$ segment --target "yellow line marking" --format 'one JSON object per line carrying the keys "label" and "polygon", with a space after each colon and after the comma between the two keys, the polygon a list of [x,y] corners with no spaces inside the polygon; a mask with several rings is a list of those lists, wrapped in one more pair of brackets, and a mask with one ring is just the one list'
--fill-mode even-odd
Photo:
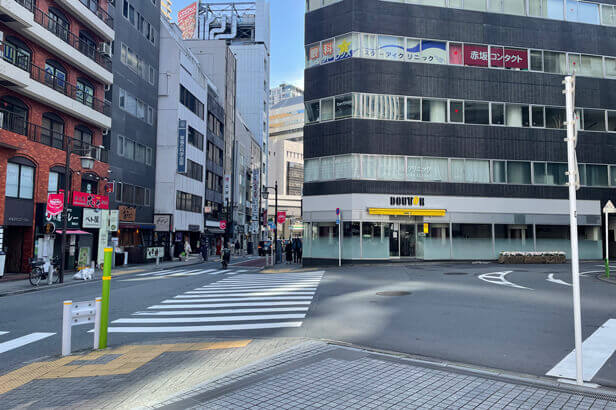
{"label": "yellow line marking", "polygon": [[111,280],[112,277],[110,276],[104,276],[103,275],[102,280]]}
{"label": "yellow line marking", "polygon": [[[103,351],[94,351],[88,354],[65,357],[54,361],[34,363],[0,376],[0,395],[1,395],[36,379],[73,378],[128,374],[141,367],[162,354],[166,352],[201,351],[239,348],[247,346],[252,340],[237,340],[220,342],[173,344],[149,345],[129,345]],[[95,360],[106,355],[121,355],[105,364],[71,364],[76,361],[85,362]]]}

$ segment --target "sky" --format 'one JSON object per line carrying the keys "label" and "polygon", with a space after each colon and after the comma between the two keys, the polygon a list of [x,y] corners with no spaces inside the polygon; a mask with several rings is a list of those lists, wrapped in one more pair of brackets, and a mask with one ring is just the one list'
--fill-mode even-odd
{"label": "sky", "polygon": [[[291,83],[303,89],[304,61],[304,16],[305,4],[304,0],[270,0],[271,28],[271,41],[270,84],[272,88],[283,82]],[[177,12],[196,0],[172,0],[173,22],[177,20]],[[228,2],[233,0],[208,0],[212,3]]]}

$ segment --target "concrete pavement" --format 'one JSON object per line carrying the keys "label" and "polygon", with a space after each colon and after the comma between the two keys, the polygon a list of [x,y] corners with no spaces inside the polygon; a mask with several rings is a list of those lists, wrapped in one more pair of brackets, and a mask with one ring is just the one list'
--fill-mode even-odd
{"label": "concrete pavement", "polygon": [[497,409],[501,408],[600,409],[616,409],[616,390],[582,388],[551,380],[465,366],[441,361],[435,362],[331,344],[320,341],[290,338],[209,340],[194,343],[171,343],[122,346],[104,351],[33,363],[0,377],[0,402],[3,408],[95,408],[100,409],[157,408],[170,409],[203,408],[211,409],[338,408],[458,408]]}

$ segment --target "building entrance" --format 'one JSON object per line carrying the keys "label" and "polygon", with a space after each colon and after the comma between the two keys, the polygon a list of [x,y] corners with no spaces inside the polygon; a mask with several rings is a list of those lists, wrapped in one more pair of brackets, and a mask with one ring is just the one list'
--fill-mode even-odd
{"label": "building entrance", "polygon": [[413,258],[417,256],[416,248],[417,240],[417,226],[414,224],[400,224],[400,257],[402,258],[409,257]]}

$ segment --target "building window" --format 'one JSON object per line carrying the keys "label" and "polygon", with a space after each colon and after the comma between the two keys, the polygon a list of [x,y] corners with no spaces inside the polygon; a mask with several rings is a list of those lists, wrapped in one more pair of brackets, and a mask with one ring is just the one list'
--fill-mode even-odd
{"label": "building window", "polygon": [[203,201],[201,196],[193,195],[193,194],[177,191],[176,194],[176,209],[178,210],[196,213],[202,213],[202,205]]}
{"label": "building window", "polygon": [[204,106],[202,102],[201,102],[191,93],[182,85],[180,85],[180,102],[187,108],[201,119],[204,120]]}
{"label": "building window", "polygon": [[78,101],[90,107],[94,106],[93,105],[94,93],[94,89],[92,85],[84,80],[77,80],[76,86],[77,92],[76,96]]}
{"label": "building window", "polygon": [[11,162],[7,162],[6,191],[6,197],[25,199],[33,199],[34,189],[34,172],[36,168]]}
{"label": "building window", "polygon": [[187,161],[187,165],[186,172],[184,175],[189,178],[202,182],[203,180],[203,166],[189,159]]}
{"label": "building window", "polygon": [[201,151],[203,151],[204,140],[204,136],[193,128],[189,126],[188,129],[188,134],[187,139],[188,143]]}

